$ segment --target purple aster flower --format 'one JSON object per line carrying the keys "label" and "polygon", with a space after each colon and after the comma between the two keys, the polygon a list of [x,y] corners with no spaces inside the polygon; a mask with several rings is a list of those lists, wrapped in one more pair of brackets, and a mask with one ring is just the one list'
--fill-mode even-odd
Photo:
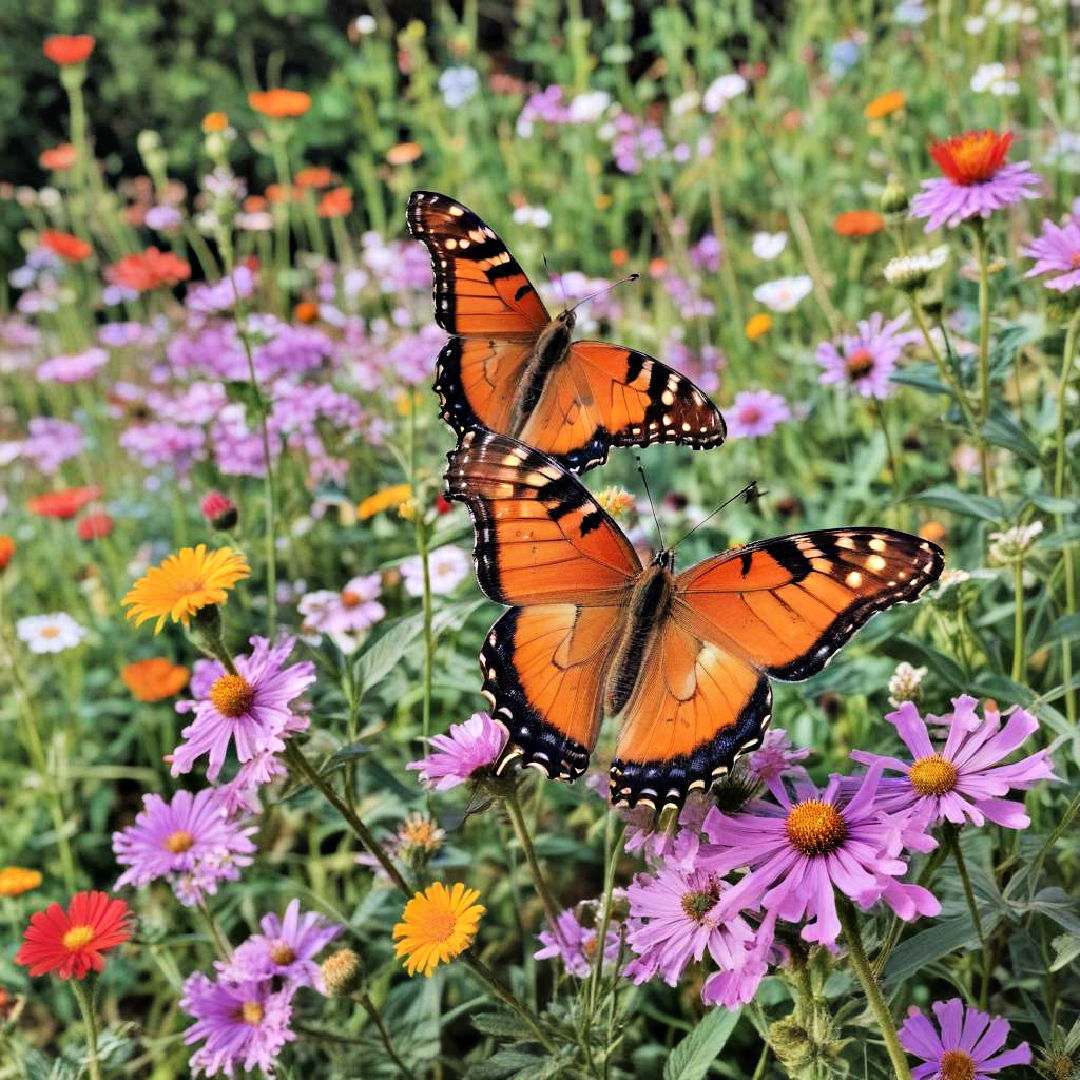
{"label": "purple aster flower", "polygon": [[288,773],[287,767],[273,753],[266,751],[255,755],[241,766],[232,779],[215,787],[227,812],[231,815],[244,811],[256,814],[261,812],[262,808],[259,798],[259,790]]}
{"label": "purple aster flower", "polygon": [[253,936],[236,948],[228,964],[218,963],[222,978],[239,983],[280,978],[293,987],[309,986],[323,992],[323,981],[319,964],[313,959],[326,945],[341,933],[342,927],[329,923],[313,912],[301,913],[299,900],[295,899],[288,904],[283,919],[270,912],[261,921],[262,932]]}
{"label": "purple aster flower", "polygon": [[663,867],[654,874],[639,873],[626,891],[629,904],[627,942],[637,955],[627,966],[625,974],[639,984],[658,976],[673,987],[690,961],[700,962],[707,952],[722,971],[737,971],[747,965],[755,931],[734,907],[737,901],[724,895],[729,890],[718,874],[706,869],[683,871]]}
{"label": "purple aster flower", "polygon": [[179,228],[183,222],[183,217],[181,213],[176,207],[168,205],[158,205],[149,208],[146,212],[144,221],[147,227],[160,232],[168,232]]}
{"label": "purple aster flower", "polygon": [[446,790],[468,782],[497,761],[507,740],[507,733],[504,726],[484,712],[477,712],[462,724],[451,725],[448,733],[431,737],[428,741],[434,751],[425,757],[407,764],[405,768],[419,772],[421,781],[436,791]]}
{"label": "purple aster flower", "polygon": [[[545,929],[539,933],[538,938],[543,947],[534,954],[535,959],[559,958],[568,974],[580,979],[587,979],[593,971],[600,928],[594,924],[600,919],[599,902],[587,902],[563,911],[558,917],[558,930]],[[605,937],[604,964],[613,964],[617,963],[620,947],[620,933],[617,925],[610,923]],[[582,916],[588,908],[592,910],[592,917],[589,924],[582,921]]]}
{"label": "purple aster flower", "polygon": [[899,1033],[900,1043],[908,1053],[924,1061],[912,1070],[913,1080],[987,1080],[1006,1066],[1030,1064],[1032,1054],[1026,1041],[1014,1049],[1001,1052],[1010,1031],[1010,1024],[1003,1018],[995,1018],[954,998],[944,1002],[934,1002],[931,1007],[938,1020],[938,1028],[919,1010],[913,1007]]}
{"label": "purple aster flower", "polygon": [[688,253],[691,265],[698,269],[713,273],[717,272],[721,265],[723,250],[719,240],[713,233],[707,233],[690,248]]}
{"label": "purple aster flower", "polygon": [[239,877],[239,868],[251,864],[255,846],[250,837],[256,827],[239,825],[229,814],[215,789],[205,789],[195,793],[180,790],[168,804],[157,794],[146,794],[143,798],[143,809],[137,816],[134,824],[113,834],[113,851],[118,863],[129,868],[117,879],[116,888],[127,885],[142,886],[160,878],[166,879],[183,905],[193,906],[201,902],[204,893],[215,893],[219,880],[236,881]]}
{"label": "purple aster flower", "polygon": [[181,476],[186,475],[195,461],[205,456],[206,437],[201,429],[163,420],[131,425],[119,436],[119,445],[145,469],[154,469],[163,465],[169,465]]}
{"label": "purple aster flower", "polygon": [[787,402],[781,395],[765,390],[740,391],[736,396],[730,409],[725,411],[729,435],[733,438],[758,438],[768,435],[781,423],[790,419],[792,414]]}
{"label": "purple aster flower", "polygon": [[981,827],[988,820],[1006,828],[1021,829],[1031,824],[1022,803],[1005,798],[1010,791],[1027,791],[1041,780],[1057,780],[1046,748],[1010,764],[1000,764],[1039,728],[1037,719],[1018,707],[1004,716],[991,710],[973,731],[968,721],[977,700],[966,696],[955,699],[953,716],[929,717],[927,721],[950,723],[944,746],[934,748],[926,723],[913,703],[907,702],[885,717],[893,723],[913,757],[911,761],[864,751],[852,751],[851,757],[860,763],[902,773],[905,779],[885,779],[879,797],[880,806],[891,813],[917,811],[930,826],[946,821],[958,825],[968,822]]}
{"label": "purple aster flower", "polygon": [[776,785],[777,804],[759,801],[734,816],[711,810],[704,826],[710,842],[699,858],[699,867],[721,875],[741,866],[751,870],[737,888],[759,895],[761,905],[789,923],[807,920],[802,930],[802,939],[831,946],[840,934],[834,891],[838,889],[865,910],[882,899],[904,920],[939,913],[940,904],[927,890],[895,881],[908,867],[901,857],[908,814],[884,814],[878,802],[881,766],[869,770],[853,792],[842,789],[842,777],[834,775],[823,791],[808,783],[795,783],[795,800],[784,786]]}
{"label": "purple aster flower", "polygon": [[156,337],[155,331],[150,327],[138,322],[114,322],[101,325],[98,329],[98,339],[101,345],[110,348],[122,348],[129,347],[139,344],[152,344]]}
{"label": "purple aster flower", "polygon": [[1032,171],[1028,162],[1007,163],[1006,158],[1014,135],[987,130],[964,133],[930,145],[930,152],[944,175],[922,181],[922,191],[911,200],[912,217],[927,219],[926,233],[946,225],[951,228],[973,217],[987,218],[995,211],[1041,194],[1042,178]]}
{"label": "purple aster flower", "polygon": [[236,672],[221,674],[211,686],[207,699],[196,701],[194,708],[195,721],[181,732],[185,740],[173,753],[172,775],[187,773],[202,754],[209,754],[208,777],[212,782],[218,776],[230,744],[234,743],[238,760],[243,763],[263,752],[279,752],[285,749],[285,736],[307,728],[308,722],[291,703],[315,681],[315,663],[304,661],[289,666],[285,663],[294,646],[295,638],[285,636],[274,646],[265,638],[254,636],[249,639],[253,647],[250,656],[238,656],[235,661]]}
{"label": "purple aster flower", "polygon": [[1075,215],[1070,217],[1060,226],[1048,220],[1043,220],[1043,233],[1022,250],[1023,255],[1036,260],[1035,264],[1024,276],[1029,277],[1053,273],[1059,275],[1044,281],[1045,287],[1064,293],[1080,286],[1080,220]]}
{"label": "purple aster flower", "polygon": [[[662,864],[669,868],[688,871],[694,868],[700,846],[704,821],[714,802],[706,793],[694,792],[689,795],[681,809],[674,829],[656,829],[656,813],[645,805],[623,813],[626,823],[624,848],[627,853],[641,853],[642,857],[654,864]],[[608,774],[603,774],[605,786],[604,797],[610,784]]]}
{"label": "purple aster flower", "polygon": [[275,1059],[286,1043],[296,1038],[290,1027],[294,989],[291,985],[275,992],[268,981],[214,982],[201,972],[195,972],[185,983],[180,1006],[196,1020],[186,1031],[184,1041],[189,1045],[203,1041],[189,1061],[194,1074],[232,1076],[237,1068],[249,1071],[260,1067],[267,1076],[274,1076]]}
{"label": "purple aster flower", "polygon": [[54,475],[64,462],[79,455],[85,446],[82,432],[77,424],[59,419],[40,417],[29,420],[27,425],[28,437],[21,445],[21,456],[34,462],[44,475]]}
{"label": "purple aster flower", "polygon": [[823,342],[817,348],[815,357],[824,370],[819,381],[823,384],[842,384],[866,398],[886,399],[891,393],[891,375],[906,348],[920,338],[916,332],[902,330],[909,318],[906,312],[887,323],[883,314],[874,311],[869,318],[858,323],[855,333],[846,333],[834,342]]}
{"label": "purple aster flower", "polygon": [[777,784],[781,786],[785,778],[802,782],[810,782],[806,768],[796,763],[810,756],[810,748],[793,749],[789,734],[781,729],[771,729],[765,734],[761,746],[746,756],[746,769],[751,778],[766,785],[772,791]]}
{"label": "purple aster flower", "polygon": [[255,288],[256,280],[250,269],[245,266],[236,266],[230,278],[226,277],[215,283],[195,284],[188,288],[185,298],[185,303],[189,310],[203,315],[230,310],[236,302],[237,294],[241,299],[251,296]]}
{"label": "purple aster flower", "polygon": [[89,380],[95,377],[108,361],[109,355],[104,349],[95,347],[79,353],[62,355],[45,361],[38,366],[37,375],[38,382],[53,382],[68,384]]}
{"label": "purple aster flower", "polygon": [[770,964],[779,964],[787,958],[787,950],[774,942],[776,916],[768,912],[755,931],[753,939],[740,966],[732,968],[723,968],[707,977],[701,992],[702,1001],[706,1004],[718,1004],[733,1011],[753,999],[762,980],[766,975]]}

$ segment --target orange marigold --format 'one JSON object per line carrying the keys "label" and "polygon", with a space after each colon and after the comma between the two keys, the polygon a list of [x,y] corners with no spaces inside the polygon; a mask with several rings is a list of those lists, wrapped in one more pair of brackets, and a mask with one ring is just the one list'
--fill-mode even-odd
{"label": "orange marigold", "polygon": [[248,103],[254,111],[273,119],[293,118],[301,116],[309,111],[312,101],[310,95],[305,92],[280,88],[266,91],[254,92],[248,95]]}
{"label": "orange marigold", "polygon": [[106,269],[105,277],[112,284],[126,287],[139,292],[146,292],[162,286],[173,286],[188,279],[191,274],[190,264],[171,252],[163,252],[153,246],[140,253],[132,253]]}
{"label": "orange marigold", "polygon": [[219,133],[225,131],[228,127],[229,123],[227,114],[220,111],[215,111],[205,115],[201,123],[201,130],[206,134]]}
{"label": "orange marigold", "polygon": [[353,206],[351,189],[342,187],[326,192],[320,200],[318,208],[318,216],[326,218],[341,217],[351,212]]}
{"label": "orange marigold", "polygon": [[4,570],[14,555],[16,548],[15,540],[7,534],[0,534],[0,571]]}
{"label": "orange marigold", "polygon": [[870,236],[882,230],[885,226],[885,219],[879,212],[867,210],[854,210],[839,213],[834,220],[833,225],[834,231],[841,236],[856,238]]}
{"label": "orange marigold", "polygon": [[293,314],[295,321],[306,324],[314,323],[318,319],[320,311],[318,304],[312,301],[301,301],[295,305]]}
{"label": "orange marigold", "polygon": [[145,702],[156,702],[177,695],[187,684],[191,673],[185,667],[175,664],[169,658],[155,657],[129,663],[120,671],[121,679],[136,699]]}
{"label": "orange marigold", "polygon": [[101,489],[98,485],[66,488],[28,499],[26,506],[29,512],[38,516],[63,519],[74,518],[82,508],[101,494]]}
{"label": "orange marigold", "polygon": [[388,163],[395,166],[409,164],[419,159],[423,152],[421,145],[417,142],[411,141],[395,144],[386,153],[386,159]]}
{"label": "orange marigold", "polygon": [[293,178],[294,185],[298,188],[310,188],[321,189],[330,187],[334,182],[334,173],[326,166],[310,166],[298,171]]}
{"label": "orange marigold", "polygon": [[42,884],[42,875],[39,871],[15,866],[7,866],[0,869],[0,896],[13,897],[37,888]]}
{"label": "orange marigold", "polygon": [[48,37],[43,44],[43,53],[48,59],[61,66],[67,66],[85,62],[93,52],[95,45],[95,40],[93,36],[84,34],[71,36],[63,35],[56,35]]}
{"label": "orange marigold", "polygon": [[39,239],[41,246],[51,251],[62,259],[71,262],[77,262],[82,261],[89,257],[93,250],[91,245],[79,237],[69,233],[51,230],[42,230]]}
{"label": "orange marigold", "polygon": [[904,108],[906,104],[906,96],[903,91],[893,90],[876,97],[867,104],[864,109],[864,115],[866,119],[881,119]]}
{"label": "orange marigold", "polygon": [[62,171],[72,168],[77,160],[77,151],[71,143],[63,143],[42,151],[38,160],[41,168],[52,171]]}
{"label": "orange marigold", "polygon": [[751,341],[756,340],[768,332],[772,327],[773,321],[770,315],[764,312],[759,312],[750,317],[745,326],[745,335]]}

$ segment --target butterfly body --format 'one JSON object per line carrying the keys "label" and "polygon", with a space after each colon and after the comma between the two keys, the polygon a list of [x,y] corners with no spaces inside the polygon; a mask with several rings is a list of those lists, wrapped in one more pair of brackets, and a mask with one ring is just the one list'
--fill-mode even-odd
{"label": "butterfly body", "polygon": [[481,654],[485,693],[510,735],[500,768],[513,762],[540,769],[553,778],[572,780],[584,772],[604,719],[616,721],[619,733],[610,775],[612,801],[620,805],[680,806],[690,792],[706,788],[742,754],[759,745],[771,715],[770,679],[802,680],[817,672],[870,617],[896,603],[913,600],[942,572],[941,550],[918,537],[881,528],[846,527],[774,538],[730,550],[676,574],[673,551],[664,550],[645,567],[627,538],[577,478],[549,456],[503,435],[470,429],[448,456],[447,497],[465,502],[475,522],[477,577],[486,596],[510,608],[490,630]]}
{"label": "butterfly body", "polygon": [[672,442],[703,449],[721,444],[727,431],[722,416],[706,395],[688,379],[643,352],[603,342],[573,340],[576,315],[572,308],[552,317],[525,273],[494,231],[472,211],[445,195],[419,190],[410,196],[407,213],[409,232],[428,247],[434,276],[434,308],[437,324],[451,336],[437,358],[435,388],[441,398],[441,415],[459,435],[480,428],[511,436],[548,454],[570,471],[583,471],[605,461],[612,447]]}

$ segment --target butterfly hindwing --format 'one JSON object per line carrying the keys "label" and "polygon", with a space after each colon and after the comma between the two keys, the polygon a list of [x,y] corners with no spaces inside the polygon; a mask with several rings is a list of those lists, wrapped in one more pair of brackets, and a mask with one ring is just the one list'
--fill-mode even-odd
{"label": "butterfly hindwing", "polygon": [[479,428],[495,431],[505,430],[509,426],[515,393],[531,351],[531,342],[524,342],[452,337],[443,348],[436,363],[436,377],[434,388],[440,399],[442,417],[459,435],[471,429]]}
{"label": "butterfly hindwing", "polygon": [[476,214],[448,196],[428,191],[414,191],[409,199],[406,218],[411,235],[425,244],[430,254],[435,281],[434,292],[435,316],[439,326],[451,334],[517,336],[534,339],[551,319],[536,291],[503,242]]}
{"label": "butterfly hindwing", "polygon": [[769,676],[796,682],[817,673],[869,618],[895,604],[914,600],[941,575],[945,559],[939,547],[919,537],[889,529],[852,527],[804,533],[758,542],[701,562],[678,577],[676,616],[685,626],[727,645]]}

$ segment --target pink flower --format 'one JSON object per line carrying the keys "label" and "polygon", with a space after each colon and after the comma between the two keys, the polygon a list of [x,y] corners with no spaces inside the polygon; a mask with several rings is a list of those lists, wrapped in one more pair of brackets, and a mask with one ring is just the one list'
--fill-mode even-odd
{"label": "pink flower", "polygon": [[406,764],[406,768],[418,771],[422,782],[437,791],[446,790],[468,782],[497,761],[507,740],[507,730],[485,712],[477,712],[462,724],[451,725],[448,733],[432,737],[428,741],[435,751],[424,758]]}
{"label": "pink flower", "polygon": [[760,747],[746,756],[747,770],[751,777],[766,785],[773,791],[775,785],[782,785],[784,777],[802,782],[809,782],[809,775],[804,767],[796,763],[810,756],[810,749],[793,749],[788,733],[781,729],[771,729],[765,734]]}
{"label": "pink flower", "polygon": [[834,342],[823,342],[817,348],[815,357],[824,370],[819,380],[823,384],[841,384],[867,398],[886,399],[891,393],[891,375],[906,348],[919,339],[918,333],[902,330],[909,317],[906,312],[887,323],[883,314],[874,311],[868,319],[859,322],[855,333],[846,333]]}
{"label": "pink flower", "polygon": [[951,228],[973,217],[987,218],[994,211],[1040,195],[1042,179],[1031,170],[1028,162],[1007,163],[1006,158],[1013,137],[1011,133],[999,133],[989,130],[964,133],[931,145],[930,152],[941,169],[944,177],[922,180],[922,190],[911,201],[912,217],[928,219],[924,231],[931,232],[945,225]]}
{"label": "pink flower", "polygon": [[[695,792],[689,795],[680,812],[676,829],[658,830],[655,811],[650,807],[643,806],[622,812],[626,824],[624,848],[627,853],[640,852],[647,861],[671,868],[689,871],[694,868],[701,842],[702,827],[707,813],[714,803],[707,794]],[[610,780],[607,774],[603,774],[604,789],[601,793],[606,800]]]}
{"label": "pink flower", "polygon": [[932,1006],[940,1030],[919,1010],[913,1006],[899,1033],[900,1042],[908,1053],[924,1061],[912,1070],[913,1080],[936,1080],[943,1077],[969,1077],[973,1080],[988,1080],[989,1076],[1008,1066],[1029,1064],[1032,1056],[1027,1042],[1011,1050],[1000,1052],[1009,1034],[1010,1024],[1003,1018],[991,1018],[988,1014],[964,1005],[961,999],[955,998],[945,1002],[934,1002]]}
{"label": "pink flower", "polygon": [[[971,728],[977,699],[965,696],[953,700],[954,714],[923,719],[914,704],[908,701],[888,716],[913,756],[911,761],[864,751],[853,751],[850,757],[864,764],[902,773],[905,778],[883,780],[879,804],[890,813],[918,812],[930,826],[945,821],[958,825],[968,822],[981,827],[988,820],[1007,828],[1020,829],[1031,824],[1022,803],[1005,798],[1010,791],[1026,791],[1042,780],[1056,780],[1047,749],[1041,750],[1009,765],[999,764],[1039,728],[1036,718],[1020,708],[1009,712],[1003,726],[1001,713],[988,711],[984,720]],[[948,723],[945,745],[934,748],[926,725]]]}
{"label": "pink flower", "polygon": [[81,353],[57,356],[38,365],[37,378],[39,382],[52,382],[69,384],[92,379],[108,362],[109,354],[102,348],[92,348]]}
{"label": "pink flower", "polygon": [[938,913],[940,905],[927,890],[895,881],[908,867],[901,857],[908,815],[883,814],[878,801],[881,767],[871,768],[853,793],[841,789],[842,777],[833,775],[823,791],[808,783],[795,783],[796,799],[791,798],[786,788],[778,785],[774,793],[779,803],[755,802],[734,816],[711,810],[704,825],[710,844],[702,850],[698,866],[721,875],[739,867],[748,867],[751,872],[738,883],[739,893],[756,894],[765,908],[788,922],[804,922],[802,939],[831,946],[841,932],[834,899],[837,888],[865,910],[882,899],[904,920]]}
{"label": "pink flower", "polygon": [[1059,226],[1048,220],[1043,220],[1043,233],[1022,250],[1023,255],[1036,260],[1035,265],[1024,276],[1029,277],[1053,273],[1059,275],[1044,281],[1045,287],[1064,293],[1080,286],[1080,219],[1073,215],[1064,224]]}
{"label": "pink flower", "polygon": [[758,438],[768,435],[781,423],[790,419],[792,414],[787,402],[781,395],[766,390],[740,391],[735,397],[731,409],[726,411],[729,435],[733,438]]}
{"label": "pink flower", "polygon": [[[564,910],[558,917],[558,933],[546,928],[537,935],[542,946],[534,955],[534,959],[560,958],[567,973],[581,980],[590,977],[594,967],[594,958],[599,932],[596,925],[586,925],[581,919],[582,909],[590,905],[594,910],[593,923],[601,917],[596,902]],[[604,964],[613,964],[617,961],[620,947],[620,936],[618,926],[609,922],[604,949]]]}

